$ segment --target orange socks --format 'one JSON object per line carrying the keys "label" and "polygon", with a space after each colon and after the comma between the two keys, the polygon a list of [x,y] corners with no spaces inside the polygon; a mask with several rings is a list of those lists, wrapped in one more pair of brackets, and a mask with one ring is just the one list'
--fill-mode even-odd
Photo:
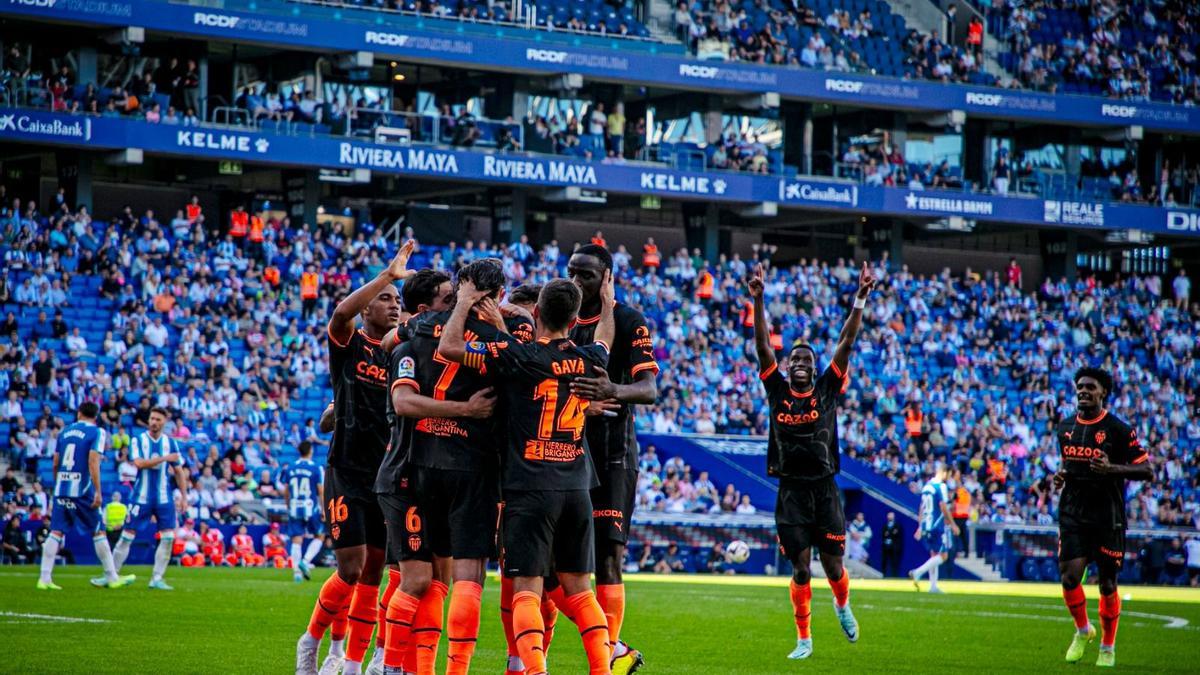
{"label": "orange socks", "polygon": [[445,583],[434,580],[420,602],[413,622],[412,639],[416,647],[416,674],[421,675],[434,675],[438,648],[443,626],[443,608],[448,589]]}
{"label": "orange socks", "polygon": [[1099,611],[1102,629],[1101,636],[1101,648],[1114,648],[1118,626],[1121,606],[1121,599],[1118,591],[1107,595],[1101,595],[1099,603]]}
{"label": "orange socks", "polygon": [[1062,592],[1065,603],[1074,620],[1075,626],[1078,630],[1085,630],[1089,622],[1087,609],[1085,593],[1082,585],[1077,585],[1071,589],[1063,588]]}
{"label": "orange socks", "polygon": [[526,669],[526,675],[545,675],[546,669],[543,641],[544,637],[544,627],[541,616],[539,595],[532,592],[525,591],[514,593],[512,610],[515,639],[520,657]]}
{"label": "orange socks", "polygon": [[513,579],[501,576],[500,609],[502,625],[507,643],[508,657],[514,657],[519,656],[513,628]]}
{"label": "orange socks", "polygon": [[561,586],[557,586],[552,590],[544,592],[546,598],[554,602],[561,613],[565,616],[573,623],[577,623],[575,616],[570,611],[565,594]]}
{"label": "orange socks", "polygon": [[606,617],[609,636],[610,646],[615,648],[620,639],[620,634],[623,620],[625,605],[625,588],[623,584],[601,585],[597,584],[596,589],[596,598]]}
{"label": "orange socks", "polygon": [[375,627],[379,590],[378,585],[370,586],[360,583],[355,586],[348,617],[349,621],[348,641],[346,647],[346,660],[360,664],[370,644]]}
{"label": "orange socks", "polygon": [[544,653],[548,656],[549,647],[553,637],[556,620],[559,613],[557,607],[556,602],[548,597],[543,597],[541,601],[540,608],[543,620],[544,629],[543,646]]}
{"label": "orange socks", "polygon": [[812,593],[810,584],[798,585],[794,579],[790,581],[790,595],[793,608],[798,638],[807,639],[811,637],[810,625],[811,617],[811,601]]}
{"label": "orange socks", "polygon": [[408,649],[414,616],[417,611],[420,600],[415,597],[398,590],[393,595],[388,605],[386,616],[386,620],[389,625],[385,651],[385,666],[392,668],[402,668]]}
{"label": "orange socks", "polygon": [[610,671],[611,651],[606,618],[593,592],[589,590],[567,597],[565,605],[577,619],[577,623],[588,659],[590,675],[608,675]]}
{"label": "orange socks", "polygon": [[843,573],[840,579],[836,580],[829,579],[829,583],[833,593],[837,607],[842,608],[847,605],[849,596],[849,579],[848,570],[843,569]]}
{"label": "orange socks", "polygon": [[317,640],[321,640],[329,627],[333,622],[354,590],[354,586],[345,582],[335,571],[322,586],[312,614],[308,628],[309,635]]}
{"label": "orange socks", "polygon": [[348,631],[348,616],[350,604],[348,596],[330,625],[329,629],[331,640],[335,642],[339,642],[344,640]]}
{"label": "orange socks", "polygon": [[399,586],[401,579],[401,574],[399,569],[388,567],[388,581],[377,609],[377,625],[375,639],[376,649],[386,649],[387,626],[386,615],[391,598]]}
{"label": "orange socks", "polygon": [[448,655],[446,675],[466,675],[477,641],[480,621],[482,586],[472,581],[458,581],[454,583],[450,602],[447,623]]}

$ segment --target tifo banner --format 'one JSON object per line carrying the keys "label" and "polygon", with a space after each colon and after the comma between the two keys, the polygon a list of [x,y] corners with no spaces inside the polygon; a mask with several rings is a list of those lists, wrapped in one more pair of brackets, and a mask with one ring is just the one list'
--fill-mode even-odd
{"label": "tifo banner", "polygon": [[973,220],[1042,226],[1108,229],[1138,229],[1154,233],[1200,236],[1200,210],[996,196],[944,190],[917,190],[864,186],[822,177],[783,178],[753,174],[721,172],[687,172],[644,163],[592,162],[576,158],[460,150],[437,146],[384,144],[338,136],[299,136],[228,127],[152,124],[138,119],[69,115],[33,110],[0,108],[0,140],[71,145],[99,150],[137,148],[147,153],[244,161],[309,168],[356,169],[458,181],[536,187],[575,187],[592,190],[744,204],[770,202],[800,208],[919,217],[961,216]]}
{"label": "tifo banner", "polygon": [[[268,1],[229,0],[223,8],[163,2],[159,0],[0,0],[0,15],[25,15],[45,20],[107,26],[139,26],[151,31],[200,38],[296,47],[322,51],[372,51],[388,57],[427,61],[453,66],[546,73],[564,73],[692,90],[756,93],[774,92],[788,98],[824,101],[847,105],[929,111],[960,110],[985,117],[1112,127],[1140,125],[1148,129],[1200,134],[1200,109],[1156,103],[1114,101],[1098,97],[1059,95],[825,72],[810,69],[704,62],[674,54],[656,54],[660,46],[590,38],[570,38],[510,28],[487,29],[425,17],[388,16],[364,10],[307,6]],[[662,45],[662,52],[678,49]]]}

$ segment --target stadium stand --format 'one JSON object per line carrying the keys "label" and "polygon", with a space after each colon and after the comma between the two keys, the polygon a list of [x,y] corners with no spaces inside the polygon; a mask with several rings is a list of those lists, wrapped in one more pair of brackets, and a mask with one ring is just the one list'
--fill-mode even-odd
{"label": "stadium stand", "polygon": [[[55,434],[81,400],[96,400],[115,430],[104,482],[129,487],[123,448],[155,404],[179,411],[172,435],[186,442],[197,475],[187,501],[195,518],[228,522],[279,516],[280,503],[270,500],[274,473],[306,438],[324,446],[314,424],[329,399],[320,326],[334,299],[382,267],[391,246],[367,223],[349,238],[339,226],[311,228],[265,214],[265,242],[240,244],[214,230],[228,215],[180,211],[171,222],[128,209],[106,222],[63,205],[44,215],[36,204],[6,195],[0,226],[5,238],[3,387],[9,398],[0,431],[9,439],[9,461],[48,485]],[[976,519],[995,522],[1046,523],[1056,501],[1048,485],[1058,459],[1049,427],[1073,406],[1063,395],[1069,373],[1086,358],[1099,358],[1118,375],[1113,411],[1136,423],[1162,480],[1130,494],[1130,521],[1142,527],[1186,526],[1200,520],[1200,420],[1188,411],[1196,404],[1200,324],[1186,282],[1152,276],[1108,284],[1089,278],[1023,289],[1019,267],[1005,276],[916,276],[877,262],[881,295],[868,316],[842,434],[845,452],[914,491],[934,458],[949,458],[961,467]],[[645,432],[760,434],[766,429],[765,406],[748,346],[742,282],[749,265],[770,261],[771,249],[758,250],[754,259],[723,258],[714,265],[682,251],[664,261],[661,274],[644,274],[623,247],[615,255],[624,300],[642,308],[657,330],[656,358],[663,364],[658,405],[639,419]],[[767,284],[768,312],[785,343],[802,336],[826,351],[838,328],[839,307],[854,281],[850,262],[771,268]],[[742,501],[731,483],[717,496],[707,476],[693,476],[677,457],[665,462],[647,453],[639,500],[647,510],[674,513],[737,510]],[[543,281],[562,272],[566,257],[555,243],[533,252],[468,242],[461,248],[422,247],[416,262],[454,269],[481,255],[500,256],[513,283]],[[319,262],[323,269],[318,306],[309,313],[301,308],[297,280],[308,265]],[[5,491],[6,512],[31,514],[44,490],[35,483],[32,490]],[[711,300],[696,297],[696,278],[707,269],[719,276]],[[1151,326],[1154,338],[1142,343],[1136,326]]]}
{"label": "stadium stand", "polygon": [[1000,62],[1027,87],[1067,93],[1098,95],[1133,101],[1160,101],[1191,105],[1200,103],[1196,55],[1199,40],[1194,29],[1198,18],[1195,3],[1181,1],[1116,3],[1053,0],[1033,3],[997,2],[987,9],[990,31],[1008,45],[1008,51],[1000,55]]}

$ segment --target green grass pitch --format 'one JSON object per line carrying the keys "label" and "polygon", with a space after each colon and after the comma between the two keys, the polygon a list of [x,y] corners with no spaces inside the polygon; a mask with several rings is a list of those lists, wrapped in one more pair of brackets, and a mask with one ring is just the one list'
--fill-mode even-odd
{"label": "green grass pitch", "polygon": [[[945,596],[918,594],[905,582],[852,582],[852,603],[862,629],[858,644],[847,643],[836,622],[825,581],[814,579],[813,622],[815,653],[806,663],[785,660],[795,638],[785,579],[629,577],[628,607],[623,637],[646,654],[645,675],[795,673],[804,672],[1039,672],[1093,669],[1097,649],[1093,643],[1081,664],[1069,666],[1062,661],[1073,628],[1054,585],[947,583]],[[294,642],[306,624],[324,569],[310,583],[294,584],[287,569],[171,569],[167,576],[177,591],[165,593],[147,590],[148,568],[131,568],[140,576],[135,586],[115,591],[92,589],[87,582],[95,568],[58,567],[54,578],[64,592],[35,592],[36,567],[0,567],[0,630],[4,673],[291,673],[294,665]],[[1197,672],[1200,641],[1200,594],[1194,590],[1127,587],[1117,647],[1118,667],[1129,672]],[[491,578],[486,586],[480,639],[472,672],[496,675],[504,669],[505,649],[498,617],[498,583]],[[549,656],[550,672],[561,675],[587,672],[575,626],[561,618]],[[1089,613],[1098,627],[1095,586],[1088,587]]]}

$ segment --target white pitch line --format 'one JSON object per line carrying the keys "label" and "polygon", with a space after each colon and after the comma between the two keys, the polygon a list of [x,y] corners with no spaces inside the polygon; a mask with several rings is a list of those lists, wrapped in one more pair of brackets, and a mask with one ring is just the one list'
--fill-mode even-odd
{"label": "white pitch line", "polygon": [[25,613],[6,611],[0,611],[0,618],[25,619],[29,621],[6,621],[2,623],[27,623],[40,622],[63,623],[108,623],[107,620],[78,617]]}
{"label": "white pitch line", "polygon": [[[1006,612],[976,611],[970,611],[939,609],[937,613],[988,618],[1001,618],[1035,620],[1058,622],[1066,622],[1068,617]],[[1188,627],[1188,620],[1181,617],[1177,617],[1139,612],[1123,611],[1122,615],[1133,616],[1165,622],[1164,628],[1175,629],[1200,630],[1200,627]],[[912,607],[896,606],[891,606],[884,608],[866,604],[858,606],[864,609],[886,609],[887,611],[922,612],[927,610]],[[1148,626],[1153,624],[1132,623],[1133,626]]]}

